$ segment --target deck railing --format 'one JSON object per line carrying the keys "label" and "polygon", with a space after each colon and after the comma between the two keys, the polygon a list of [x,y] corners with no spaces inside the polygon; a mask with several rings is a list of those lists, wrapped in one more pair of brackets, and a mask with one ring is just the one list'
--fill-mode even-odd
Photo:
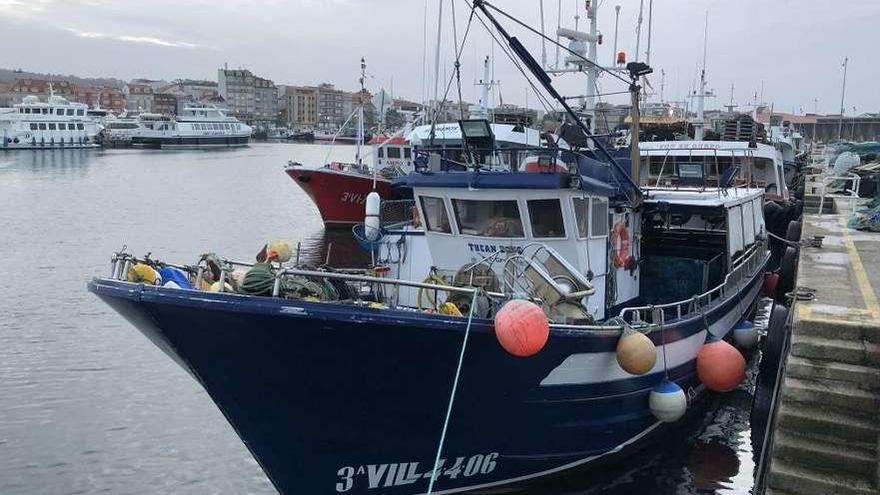
{"label": "deck railing", "polygon": [[[741,286],[765,260],[766,252],[763,241],[758,241],[735,261],[735,266],[726,276],[724,282],[709,291],[685,300],[663,304],[626,308],[621,311],[619,317],[642,333],[649,333],[665,325],[668,313],[675,320],[694,313],[702,313],[702,309],[717,301],[726,299],[731,292],[741,291]],[[481,289],[420,282],[369,275],[353,270],[325,271],[283,267],[276,271],[272,291],[272,297],[280,297],[284,278],[292,276],[323,279],[334,279],[376,286],[392,286],[397,293],[403,287],[472,295]],[[202,262],[196,265],[180,265],[153,260],[148,257],[140,259],[123,252],[113,254],[111,261],[110,279],[126,280],[128,271],[133,264],[142,263],[172,267],[195,275],[198,285],[206,268]],[[623,328],[622,324],[612,320],[608,325],[591,325],[550,323],[553,328],[579,331],[619,333]],[[221,293],[233,267],[249,267],[253,264],[222,260],[218,288]],[[510,296],[502,292],[484,291],[485,295],[491,298],[505,300]],[[538,299],[531,299],[538,304],[542,302]]]}
{"label": "deck railing", "polygon": [[665,324],[667,318],[667,314],[671,314],[673,319],[678,319],[696,313],[702,314],[704,308],[717,301],[726,299],[730,293],[741,290],[742,281],[748,281],[757,267],[764,263],[767,255],[763,241],[758,241],[744,253],[735,260],[734,267],[725,277],[724,281],[717,286],[703,293],[684,300],[662,304],[626,308],[621,311],[619,316],[625,320],[635,325],[653,327]]}
{"label": "deck railing", "polygon": [[[849,199],[851,204],[851,210],[855,212],[856,203],[859,198],[858,192],[860,187],[860,183],[861,177],[854,173],[843,176],[817,176],[822,178],[818,216],[822,216],[824,204],[826,196],[832,198]],[[831,183],[838,180],[848,182],[852,182],[852,189],[847,189],[844,187],[842,194],[828,194],[827,190]]]}

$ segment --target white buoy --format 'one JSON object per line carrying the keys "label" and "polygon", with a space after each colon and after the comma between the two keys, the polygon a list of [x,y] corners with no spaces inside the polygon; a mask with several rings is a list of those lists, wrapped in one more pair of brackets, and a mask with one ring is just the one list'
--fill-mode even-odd
{"label": "white buoy", "polygon": [[651,391],[649,398],[649,404],[651,411],[657,419],[663,422],[673,422],[678,420],[685,414],[687,407],[687,398],[682,388],[675,383],[664,379],[660,384]]}
{"label": "white buoy", "polygon": [[381,198],[377,192],[373,191],[367,195],[365,206],[365,219],[364,223],[365,229],[365,235],[368,240],[375,241],[381,237],[380,224],[380,218],[379,220]]}
{"label": "white buoy", "polygon": [[752,323],[746,320],[744,320],[735,325],[733,333],[734,340],[741,348],[750,349],[757,345],[758,335],[758,331]]}

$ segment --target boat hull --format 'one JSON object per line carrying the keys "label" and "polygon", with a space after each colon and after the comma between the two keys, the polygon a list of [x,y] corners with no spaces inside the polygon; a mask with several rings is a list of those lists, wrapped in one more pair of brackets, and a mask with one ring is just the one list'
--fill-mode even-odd
{"label": "boat hull", "polygon": [[[335,226],[342,227],[350,226],[364,221],[365,209],[365,203],[367,195],[374,190],[374,181],[372,176],[353,172],[333,170],[327,167],[319,169],[307,169],[299,167],[289,167],[285,171],[307,194],[318,209],[324,224],[331,227]],[[391,181],[378,176],[375,182],[375,190],[382,199],[390,199],[392,195]]]}
{"label": "boat hull", "polygon": [[[281,493],[345,493],[420,494],[427,489],[468,319],[416,312],[162,288],[109,280],[94,280],[88,286],[201,383]],[[614,354],[619,332],[589,332],[553,326],[547,346],[533,358],[516,358],[498,346],[490,320],[475,319],[471,326],[456,396],[435,485],[435,493],[450,493],[532,479],[579,466],[592,465],[637,446],[661,428],[647,406],[649,393],[664,377],[664,359],[669,359],[665,372],[694,398],[701,389],[695,377],[695,355],[708,333],[725,336],[759,295],[762,268],[744,283],[736,295],[705,308],[703,315],[668,324],[664,331],[650,334],[659,348],[665,342],[666,352],[658,351],[658,366],[645,376],[630,376],[618,368]]]}
{"label": "boat hull", "polygon": [[131,139],[131,145],[135,147],[157,149],[189,149],[212,148],[241,147],[248,146],[249,140],[249,136],[169,136],[157,137],[133,136]]}

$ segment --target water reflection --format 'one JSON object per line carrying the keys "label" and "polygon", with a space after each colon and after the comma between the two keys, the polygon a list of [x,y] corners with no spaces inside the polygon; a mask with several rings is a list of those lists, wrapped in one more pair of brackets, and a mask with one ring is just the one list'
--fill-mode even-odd
{"label": "water reflection", "polygon": [[0,170],[4,168],[16,168],[20,170],[28,169],[41,172],[51,169],[57,171],[73,171],[86,169],[100,151],[87,149],[57,149],[52,151],[12,150],[0,152],[0,162],[3,166]]}

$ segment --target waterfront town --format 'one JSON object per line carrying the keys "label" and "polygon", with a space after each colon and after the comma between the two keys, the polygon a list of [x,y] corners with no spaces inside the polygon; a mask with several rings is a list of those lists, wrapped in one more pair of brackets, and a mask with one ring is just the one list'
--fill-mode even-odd
{"label": "waterfront town", "polygon": [[[384,128],[395,129],[414,123],[426,108],[442,109],[436,120],[442,122],[457,121],[459,102],[446,101],[442,106],[432,101],[420,102],[391,96],[385,89],[353,91],[339,87],[329,81],[307,86],[299,86],[277,83],[243,68],[218,68],[216,81],[182,78],[169,81],[137,77],[127,82],[115,79],[87,79],[0,69],[0,108],[20,103],[25,96],[48,97],[51,87],[55,94],[86,105],[90,108],[103,108],[118,116],[150,113],[173,117],[191,105],[211,105],[249,125],[258,132],[275,129],[336,131],[348,121],[354,109],[363,102],[366,128],[374,128],[380,119]],[[771,115],[789,123],[809,141],[828,141],[839,137],[853,141],[868,141],[880,138],[880,112],[866,112],[855,114],[821,114],[813,112],[773,110],[769,104],[760,101],[757,92],[749,104],[741,107],[752,109],[757,122],[769,123]],[[696,110],[683,101],[666,101],[662,99],[645,102],[641,110],[643,124],[667,125],[694,117]],[[557,127],[558,115],[508,103],[502,103],[489,110],[495,121],[529,123],[551,130]],[[628,124],[629,105],[600,102],[595,105],[595,131],[601,133],[610,133]],[[734,104],[705,112],[705,119],[710,123],[709,128],[720,128],[724,120],[738,113]],[[469,114],[477,104],[464,102]],[[388,100],[381,112],[377,107],[382,105],[383,96]]]}

